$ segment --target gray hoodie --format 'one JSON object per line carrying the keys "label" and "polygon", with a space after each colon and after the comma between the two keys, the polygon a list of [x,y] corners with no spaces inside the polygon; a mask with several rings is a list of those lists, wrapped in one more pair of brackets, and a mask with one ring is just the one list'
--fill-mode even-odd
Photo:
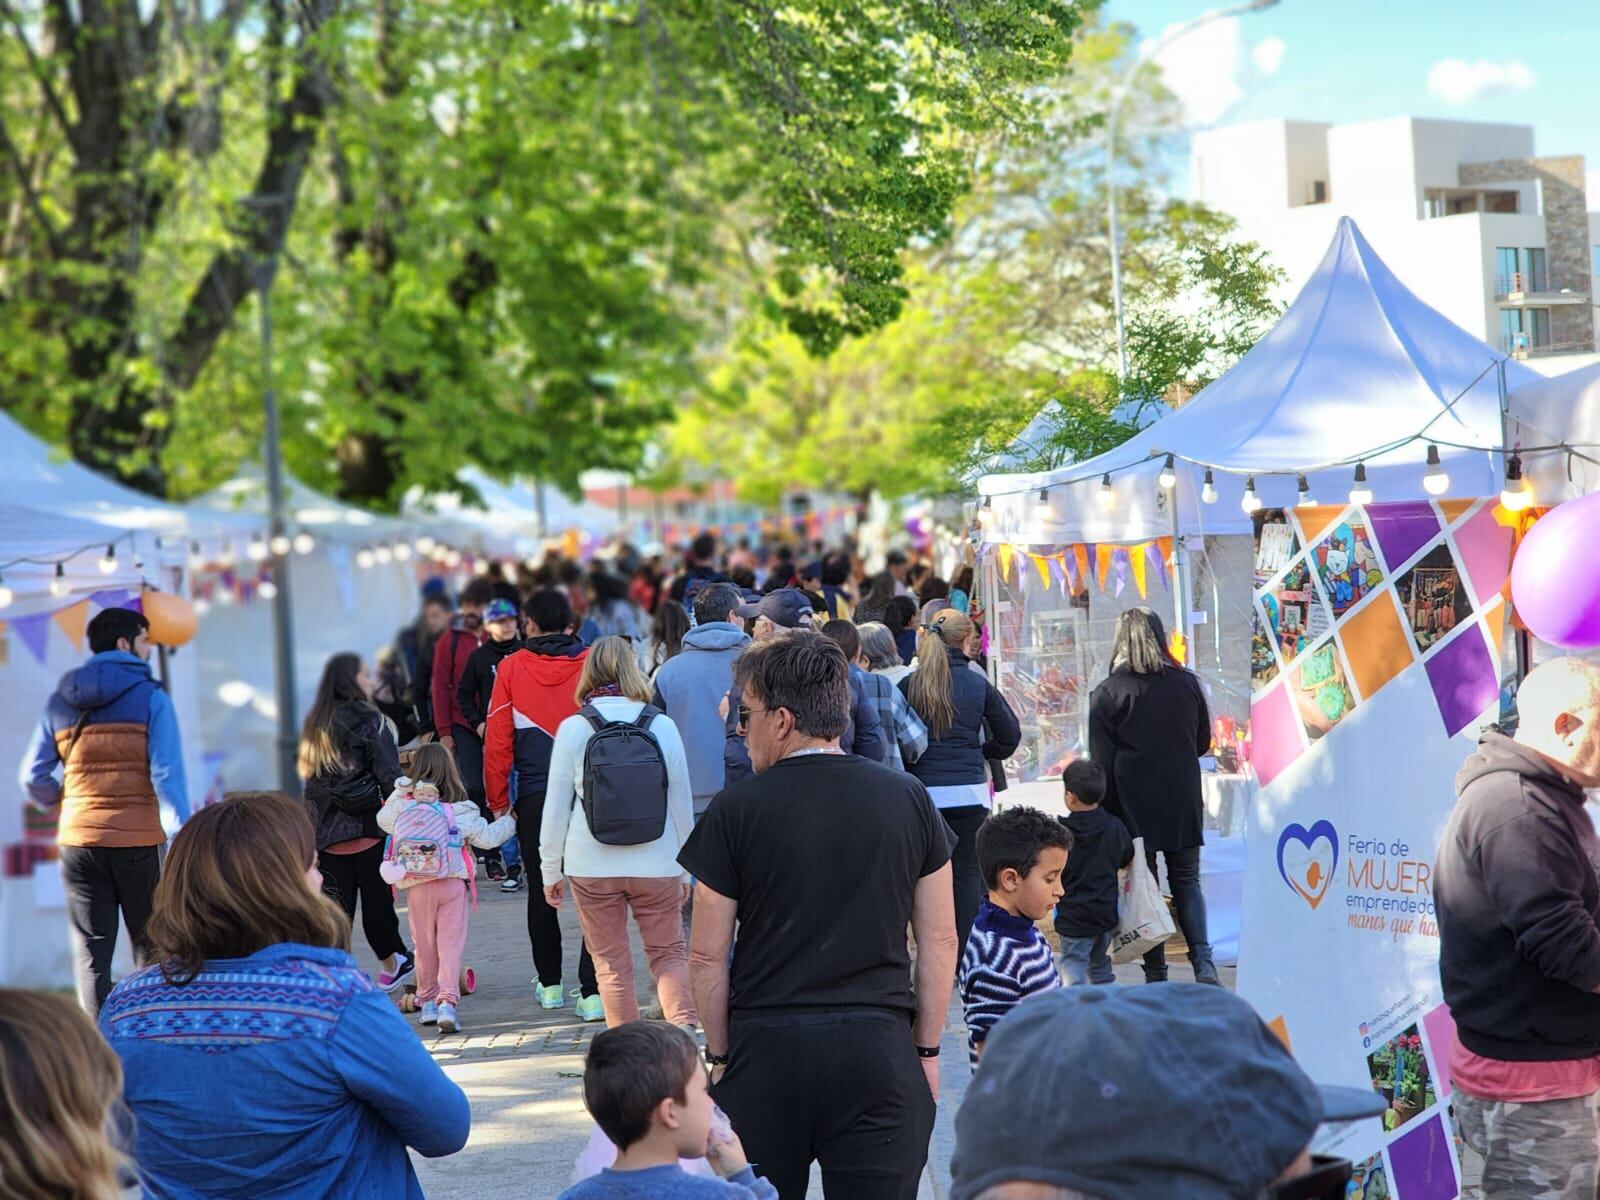
{"label": "gray hoodie", "polygon": [[710,622],[693,628],[685,635],[682,652],[662,665],[656,676],[654,703],[669,715],[680,731],[685,748],[696,812],[701,813],[724,785],[724,720],[718,708],[731,689],[733,664],[751,638],[730,622]]}

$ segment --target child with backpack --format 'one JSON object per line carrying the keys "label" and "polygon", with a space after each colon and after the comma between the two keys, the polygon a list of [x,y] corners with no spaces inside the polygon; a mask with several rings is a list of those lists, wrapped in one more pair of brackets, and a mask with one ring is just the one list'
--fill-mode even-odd
{"label": "child with backpack", "polygon": [[630,909],[637,924],[667,1021],[685,1027],[697,1022],[690,987],[681,910],[688,893],[688,879],[676,859],[693,826],[693,800],[686,756],[678,729],[671,719],[650,703],[652,691],[627,640],[612,636],[596,640],[585,660],[575,696],[581,710],[561,723],[554,739],[539,836],[540,865],[547,904],[559,910],[570,884],[584,938],[594,961],[600,997],[608,1027],[639,1019],[627,922]]}
{"label": "child with backpack", "polygon": [[463,1028],[458,1013],[460,976],[467,938],[469,898],[475,904],[475,870],[470,847],[491,851],[516,835],[516,818],[510,811],[492,823],[484,819],[468,794],[451,752],[435,742],[419,746],[414,755],[411,778],[401,777],[377,816],[378,826],[390,835],[379,874],[388,882],[406,892],[408,917],[415,949],[417,992],[423,1025],[437,1025],[442,1032],[453,1033]]}

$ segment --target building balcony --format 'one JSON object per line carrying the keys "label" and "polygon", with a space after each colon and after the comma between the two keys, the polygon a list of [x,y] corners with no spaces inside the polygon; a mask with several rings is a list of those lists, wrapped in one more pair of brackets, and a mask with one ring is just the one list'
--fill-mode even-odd
{"label": "building balcony", "polygon": [[1578,342],[1550,343],[1534,344],[1533,335],[1526,333],[1501,335],[1500,350],[1515,359],[1520,360],[1566,354],[1593,353],[1593,346]]}
{"label": "building balcony", "polygon": [[1508,275],[1497,275],[1495,284],[1497,304],[1503,307],[1582,305],[1590,302],[1589,296],[1583,292],[1570,289],[1550,290],[1547,279],[1540,275],[1519,272]]}

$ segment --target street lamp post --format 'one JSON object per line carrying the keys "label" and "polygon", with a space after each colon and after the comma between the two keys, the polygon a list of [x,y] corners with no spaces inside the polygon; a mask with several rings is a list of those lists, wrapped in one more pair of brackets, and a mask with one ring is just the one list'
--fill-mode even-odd
{"label": "street lamp post", "polygon": [[[280,790],[292,796],[300,793],[297,759],[297,723],[289,555],[274,553],[272,559],[273,581],[277,589],[272,601],[273,610],[277,716],[277,741]],[[275,257],[257,261],[254,274],[259,300],[265,425],[264,460],[269,506],[269,539],[279,544],[288,527],[285,512],[280,420],[274,381],[273,360],[273,331],[269,301],[277,264]]]}
{"label": "street lamp post", "polygon": [[1108,219],[1113,298],[1117,340],[1119,382],[1128,375],[1120,260],[1120,243],[1115,176],[1116,140],[1122,108],[1138,75],[1166,46],[1202,26],[1216,20],[1262,10],[1274,6],[1279,0],[1249,0],[1247,2],[1208,11],[1174,27],[1144,50],[1117,88],[1109,119],[1106,146],[1106,175],[1108,195]]}

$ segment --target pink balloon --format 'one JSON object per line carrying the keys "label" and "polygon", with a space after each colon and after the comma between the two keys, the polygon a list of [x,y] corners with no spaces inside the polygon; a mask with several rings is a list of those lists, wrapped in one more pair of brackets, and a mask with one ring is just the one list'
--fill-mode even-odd
{"label": "pink balloon", "polygon": [[1517,550],[1511,575],[1513,601],[1518,615],[1530,631],[1541,640],[1563,648],[1579,650],[1600,647],[1600,521],[1600,492],[1560,504],[1535,523]]}

